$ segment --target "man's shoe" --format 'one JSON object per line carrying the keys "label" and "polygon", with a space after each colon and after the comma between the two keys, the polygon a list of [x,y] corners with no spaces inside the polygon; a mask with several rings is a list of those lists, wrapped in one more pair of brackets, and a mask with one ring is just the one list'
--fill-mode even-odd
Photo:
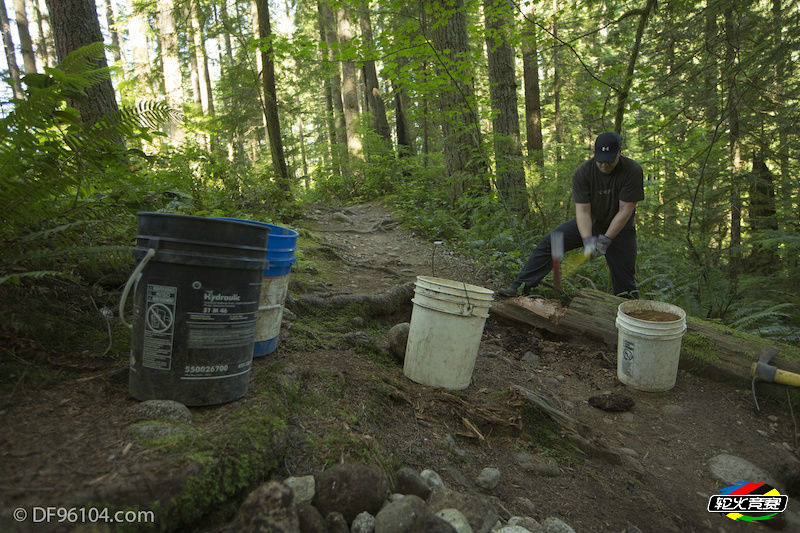
{"label": "man's shoe", "polygon": [[512,283],[509,287],[503,288],[497,290],[497,294],[502,297],[507,298],[513,297],[517,296],[518,290],[520,285]]}

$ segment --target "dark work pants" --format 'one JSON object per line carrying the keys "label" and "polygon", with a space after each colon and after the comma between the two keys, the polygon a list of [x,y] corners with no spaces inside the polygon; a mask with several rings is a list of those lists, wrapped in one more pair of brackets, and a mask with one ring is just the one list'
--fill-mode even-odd
{"label": "dark work pants", "polygon": [[[635,281],[635,267],[637,248],[635,229],[624,229],[613,240],[607,251],[605,257],[609,268],[614,294],[638,299],[638,293]],[[526,287],[533,287],[539,284],[552,268],[551,243],[551,236],[553,232],[561,232],[564,236],[564,252],[583,247],[582,239],[575,218],[559,226],[540,241],[518,275],[515,283],[519,285],[524,283]],[[602,232],[593,227],[593,234],[598,235]]]}

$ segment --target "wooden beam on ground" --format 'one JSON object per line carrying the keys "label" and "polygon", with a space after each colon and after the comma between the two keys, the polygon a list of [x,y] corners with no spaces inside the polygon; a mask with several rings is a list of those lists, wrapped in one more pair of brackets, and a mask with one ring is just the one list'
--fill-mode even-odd
{"label": "wooden beam on ground", "polygon": [[[687,331],[682,340],[681,367],[714,380],[731,382],[741,387],[749,387],[751,368],[765,347],[778,348],[779,354],[769,363],[782,370],[800,373],[800,347],[776,343],[708,321],[689,316],[687,320]],[[601,341],[613,349],[617,347],[618,331],[615,325],[618,305],[626,300],[597,290],[587,289],[576,295],[566,310],[556,302],[540,299],[520,297],[494,302],[490,312],[495,316],[541,329],[569,338],[581,340],[592,339]],[[762,383],[758,385],[760,394],[771,396],[780,395],[785,399],[784,387]]]}

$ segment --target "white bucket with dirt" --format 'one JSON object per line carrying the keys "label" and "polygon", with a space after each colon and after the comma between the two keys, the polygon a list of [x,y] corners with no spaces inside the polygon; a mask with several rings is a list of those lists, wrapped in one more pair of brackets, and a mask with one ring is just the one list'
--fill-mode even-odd
{"label": "white bucket with dirt", "polygon": [[670,390],[676,383],[681,347],[682,338],[686,330],[686,313],[679,306],[652,300],[630,300],[619,305],[616,320],[618,331],[618,344],[617,377],[623,383],[641,391],[658,392]]}
{"label": "white bucket with dirt", "polygon": [[413,381],[426,385],[454,390],[462,390],[469,386],[485,323],[493,297],[493,291],[477,286],[440,278],[418,276],[415,285],[414,305],[411,318],[404,362],[404,374]]}

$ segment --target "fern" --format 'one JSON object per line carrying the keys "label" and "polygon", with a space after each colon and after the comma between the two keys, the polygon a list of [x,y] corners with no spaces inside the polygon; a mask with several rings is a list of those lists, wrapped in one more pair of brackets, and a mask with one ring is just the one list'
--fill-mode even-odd
{"label": "fern", "polygon": [[0,205],[4,206],[0,216],[0,285],[28,280],[35,282],[48,278],[76,279],[68,272],[75,267],[75,260],[99,261],[120,251],[120,236],[128,234],[133,216],[120,216],[120,210],[127,214],[128,210],[118,193],[123,190],[133,197],[139,194],[129,185],[132,181],[128,157],[140,158],[139,150],[127,150],[120,140],[152,140],[155,128],[166,122],[180,120],[180,116],[163,103],[146,102],[111,113],[92,124],[82,123],[78,112],[70,103],[83,99],[83,90],[109,78],[109,68],[97,68],[97,61],[105,51],[102,43],[94,43],[73,52],[56,68],[46,68],[45,73],[25,76],[26,92],[24,99],[16,100],[14,110],[0,121]]}

